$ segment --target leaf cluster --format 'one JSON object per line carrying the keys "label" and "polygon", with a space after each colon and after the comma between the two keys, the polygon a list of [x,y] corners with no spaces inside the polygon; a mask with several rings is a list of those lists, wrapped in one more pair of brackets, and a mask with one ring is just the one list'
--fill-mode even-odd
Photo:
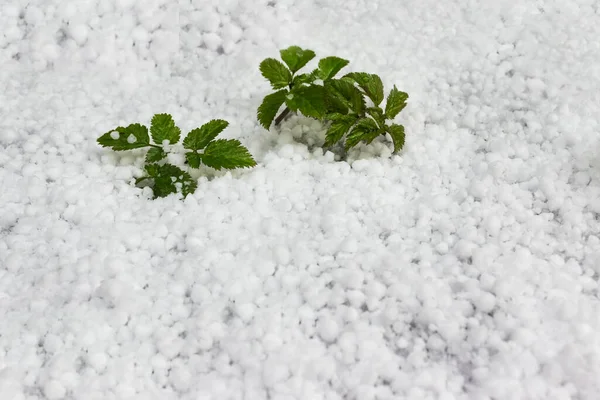
{"label": "leaf cluster", "polygon": [[[167,114],[155,114],[152,119],[150,129],[143,125],[137,123],[124,127],[120,126],[100,136],[97,141],[102,147],[109,147],[116,151],[131,150],[141,148],[150,148],[146,154],[144,170],[146,174],[136,180],[136,186],[146,182],[153,190],[154,198],[167,196],[172,193],[182,193],[184,197],[196,190],[197,186],[197,181],[193,179],[189,173],[176,166],[166,162],[168,152],[172,145],[178,143],[181,137],[181,130],[176,125],[171,115]],[[229,125],[226,120],[214,119],[188,133],[182,142],[185,153],[186,163],[193,168],[198,168],[202,165],[218,170],[252,167],[257,164],[247,149],[237,139],[215,139]]]}
{"label": "leaf cluster", "polygon": [[262,61],[259,66],[260,72],[270,83],[275,92],[267,95],[258,109],[257,117],[262,126],[268,129],[271,125],[281,107],[285,104],[288,110],[298,111],[307,116],[320,119],[326,116],[325,89],[323,84],[319,85],[318,82],[328,82],[343,68],[350,62],[338,57],[327,57],[320,60],[317,68],[308,73],[297,74],[299,70],[305,66],[317,55],[311,50],[305,50],[297,46],[292,46],[279,52],[283,62],[273,58],[268,58]]}
{"label": "leaf cluster", "polygon": [[[361,142],[370,143],[378,136],[389,134],[394,145],[394,152],[401,150],[405,141],[404,126],[388,122],[396,117],[407,105],[408,94],[399,90],[394,86],[387,98],[385,108],[380,107],[384,97],[384,87],[381,79],[378,75],[361,72],[348,73],[340,78],[335,78],[339,71],[349,64],[348,60],[336,57],[327,57],[320,60],[317,68],[308,73],[297,74],[299,70],[316,56],[312,50],[302,49],[296,45],[280,51],[282,62],[273,58],[268,58],[261,62],[259,69],[262,74],[270,83],[275,92],[266,96],[258,109],[257,116],[259,123],[268,130],[274,120],[278,123],[281,117],[292,111],[330,123],[326,134],[324,146],[329,148],[342,140],[346,151]],[[276,115],[285,104],[285,109],[276,121]]]}

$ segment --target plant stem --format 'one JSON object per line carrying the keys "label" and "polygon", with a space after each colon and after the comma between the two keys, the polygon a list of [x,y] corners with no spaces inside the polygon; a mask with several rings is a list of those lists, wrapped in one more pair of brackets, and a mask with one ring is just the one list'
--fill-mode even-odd
{"label": "plant stem", "polygon": [[[275,119],[275,126],[278,126],[290,113],[291,111],[287,106],[282,113]],[[291,92],[294,86],[293,81],[293,73],[292,75],[292,82],[290,82],[288,86],[289,90],[289,92]]]}
{"label": "plant stem", "polygon": [[288,116],[291,111],[290,109],[286,107],[282,113],[276,118],[275,122],[275,126],[277,126]]}

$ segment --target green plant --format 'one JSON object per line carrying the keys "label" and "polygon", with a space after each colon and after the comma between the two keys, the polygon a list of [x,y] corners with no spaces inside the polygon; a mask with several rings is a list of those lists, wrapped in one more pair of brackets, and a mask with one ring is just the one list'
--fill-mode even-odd
{"label": "green plant", "polygon": [[297,46],[293,46],[280,51],[280,55],[285,64],[275,58],[267,58],[261,62],[259,68],[262,74],[270,83],[273,89],[278,91],[267,95],[258,109],[257,117],[262,126],[268,129],[274,120],[277,113],[284,103],[286,107],[275,121],[277,126],[290,111],[298,111],[307,116],[322,119],[326,114],[325,97],[325,89],[323,85],[319,85],[314,82],[320,79],[323,83],[332,79],[350,61],[335,57],[327,57],[320,60],[318,64],[318,68],[307,74],[295,74],[316,56],[312,50],[304,50]]}
{"label": "green plant", "polygon": [[[330,147],[343,140],[345,151],[362,142],[369,144],[378,136],[389,134],[394,145],[394,152],[401,150],[405,141],[404,126],[386,122],[394,119],[407,105],[408,94],[399,90],[394,86],[388,96],[385,109],[380,106],[384,98],[384,89],[382,81],[378,75],[361,72],[349,73],[338,79],[333,77],[350,62],[337,57],[326,57],[319,61],[318,68],[307,74],[296,73],[316,56],[312,50],[306,50],[296,46],[292,46],[279,52],[283,63],[273,58],[267,58],[261,63],[259,68],[262,74],[270,83],[275,92],[266,96],[257,111],[257,119],[265,129],[269,129],[274,119],[277,126],[291,111],[329,123],[324,143],[324,147]],[[275,117],[284,104],[284,109],[279,116]],[[371,102],[368,106],[367,99]]]}
{"label": "green plant", "polygon": [[[180,140],[181,130],[176,126],[171,114],[157,114],[152,117],[150,130],[145,126],[137,123],[124,127],[120,126],[100,136],[97,141],[102,147],[110,147],[116,151],[131,150],[141,148],[149,148],[145,158],[145,175],[136,179],[135,184],[139,185],[145,183],[152,187],[154,198],[167,196],[172,193],[181,192],[184,197],[196,190],[197,186],[197,181],[193,179],[189,173],[176,166],[166,162],[167,155],[173,147]],[[193,168],[198,168],[202,165],[218,170],[252,167],[257,164],[249,152],[237,139],[215,139],[228,125],[227,121],[215,119],[189,132],[182,142],[183,148],[190,151],[185,152],[186,163]]]}
{"label": "green plant", "polygon": [[[330,91],[332,99],[330,108],[326,117],[332,122],[326,134],[325,146],[330,146],[345,137],[344,147],[347,150],[362,142],[369,144],[378,136],[389,134],[394,146],[394,152],[397,152],[403,148],[405,141],[405,126],[386,122],[394,119],[407,105],[408,94],[399,90],[394,86],[388,96],[385,109],[380,106],[384,98],[384,90],[382,80],[378,75],[361,72],[354,72],[346,75],[341,79],[331,83],[332,87]],[[371,100],[372,106],[366,106],[365,97]],[[358,101],[359,93],[362,100]]]}

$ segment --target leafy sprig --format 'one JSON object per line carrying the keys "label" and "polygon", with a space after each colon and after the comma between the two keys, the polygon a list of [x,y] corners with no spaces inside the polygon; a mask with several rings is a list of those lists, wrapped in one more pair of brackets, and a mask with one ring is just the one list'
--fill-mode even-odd
{"label": "leafy sprig", "polygon": [[[189,173],[174,165],[165,162],[168,153],[181,137],[181,130],[176,125],[171,115],[167,114],[157,114],[152,117],[150,129],[140,124],[132,124],[126,127],[118,127],[100,136],[97,141],[102,147],[109,147],[116,151],[132,150],[142,148],[149,148],[145,158],[145,175],[136,179],[135,184],[139,185],[145,183],[152,187],[154,198],[161,197],[180,192],[184,197],[196,190],[197,186],[197,181],[193,179]],[[182,142],[185,153],[186,163],[192,168],[198,168],[202,165],[218,170],[253,167],[257,164],[247,149],[237,139],[215,139],[228,125],[228,121],[215,119],[189,132]]]}
{"label": "leafy sprig", "polygon": [[[312,50],[306,50],[296,46],[292,46],[280,51],[280,56],[283,62],[273,58],[268,58],[262,61],[259,66],[260,72],[270,83],[275,92],[265,97],[258,109],[257,116],[259,122],[265,129],[269,129],[274,120],[276,126],[291,112],[300,112],[304,115],[322,120],[326,113],[325,92],[324,85],[316,84],[318,80],[324,83],[332,79],[350,61],[337,57],[327,57],[320,60],[318,64],[318,68],[309,73],[297,74],[298,71],[308,64],[316,55]],[[285,104],[285,110],[276,118],[277,113]]]}
{"label": "leafy sprig", "polygon": [[[329,147],[340,141],[345,137],[344,148],[348,150],[361,142],[369,144],[379,136],[389,135],[393,143],[395,153],[403,148],[405,141],[405,126],[388,122],[388,120],[393,120],[407,105],[408,94],[397,89],[395,85],[388,95],[385,109],[382,109],[381,104],[384,99],[384,90],[381,78],[377,75],[361,72],[347,74],[339,80],[332,81],[328,86],[328,91],[330,110],[335,112],[327,114],[327,118],[332,122],[327,131],[324,145]],[[369,99],[373,105],[367,108],[365,99]]]}
{"label": "leafy sprig", "polygon": [[[390,122],[407,106],[408,94],[399,90],[394,86],[387,98],[385,109],[381,107],[384,97],[384,88],[382,80],[378,75],[361,72],[351,72],[340,78],[335,78],[339,71],[349,64],[349,61],[338,57],[326,57],[320,60],[317,68],[308,73],[297,74],[299,70],[308,64],[315,56],[314,51],[292,46],[279,52],[283,62],[272,58],[266,58],[259,66],[260,72],[270,83],[275,92],[266,96],[257,111],[258,121],[265,129],[269,129],[273,122],[277,125],[291,112],[299,112],[306,116],[321,120],[329,124],[324,143],[324,147],[331,147],[342,141],[346,151],[361,142],[370,143],[379,136],[390,135],[394,146],[394,152],[398,152],[403,148],[405,141],[404,126]],[[278,117],[277,114],[284,105],[284,109]]]}

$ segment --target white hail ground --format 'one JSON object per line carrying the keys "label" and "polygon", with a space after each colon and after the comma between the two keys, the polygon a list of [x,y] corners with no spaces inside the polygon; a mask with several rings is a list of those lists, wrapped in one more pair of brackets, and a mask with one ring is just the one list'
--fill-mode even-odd
{"label": "white hail ground", "polygon": [[[542,1],[331,0],[197,0],[173,2],[165,0],[6,0],[0,9],[0,400],[68,399],[361,400],[381,399],[571,399],[600,399],[600,142],[597,119],[600,112],[600,15],[596,0]],[[314,49],[319,57],[335,55],[351,60],[348,70],[379,73],[388,91],[394,84],[410,94],[410,104],[396,119],[406,127],[407,143],[400,155],[391,155],[391,143],[381,140],[353,151],[343,163],[306,142],[322,140],[323,126],[298,116],[270,133],[258,126],[254,112],[270,88],[258,71],[258,62],[293,44]],[[118,125],[149,122],[154,113],[170,112],[185,133],[215,117],[232,123],[223,136],[240,138],[260,163],[255,169],[201,176],[197,192],[183,200],[174,196],[154,201],[130,183],[142,165],[141,153],[115,153],[97,146],[95,139]]]}

